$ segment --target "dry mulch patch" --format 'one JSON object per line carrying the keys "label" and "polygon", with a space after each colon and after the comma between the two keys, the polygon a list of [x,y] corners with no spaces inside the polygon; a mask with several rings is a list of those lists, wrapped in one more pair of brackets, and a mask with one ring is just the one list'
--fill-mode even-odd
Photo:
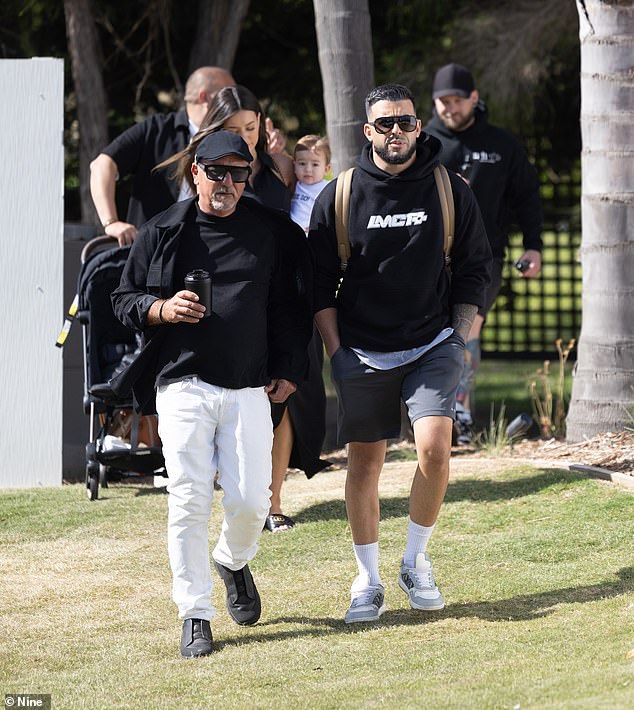
{"label": "dry mulch patch", "polygon": [[[557,439],[543,440],[523,440],[515,443],[512,448],[504,451],[501,456],[510,454],[515,458],[529,461],[533,460],[546,461],[561,461],[562,465],[578,464],[600,468],[634,477],[634,432],[625,431],[618,433],[604,433],[582,442],[572,443]],[[401,454],[414,451],[413,443],[405,440],[389,445],[387,460],[393,460]],[[454,447],[452,454],[461,457],[491,457],[490,452],[472,447]],[[338,467],[345,467],[347,458],[345,448],[327,453],[323,456]]]}
{"label": "dry mulch patch", "polygon": [[634,432],[625,431],[617,433],[607,432],[581,442],[571,443],[555,439],[545,440],[528,440],[519,442],[513,446],[515,454],[528,458],[563,460],[580,464],[597,467],[634,476]]}

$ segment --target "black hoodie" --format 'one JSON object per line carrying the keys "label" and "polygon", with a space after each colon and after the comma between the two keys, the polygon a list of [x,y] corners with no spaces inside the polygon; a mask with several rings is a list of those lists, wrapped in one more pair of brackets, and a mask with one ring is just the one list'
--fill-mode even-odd
{"label": "black hoodie", "polygon": [[524,248],[541,251],[542,211],[539,190],[539,179],[521,144],[509,133],[488,123],[486,109],[482,105],[475,110],[475,121],[467,130],[456,132],[446,127],[435,113],[424,131],[439,139],[443,147],[437,158],[450,170],[459,171],[461,165],[471,162],[471,166],[468,178],[481,210],[483,219],[494,257],[503,258],[508,241],[508,230],[511,213],[515,215],[523,234]]}
{"label": "black hoodie", "polygon": [[327,186],[318,197],[312,212],[309,242],[315,261],[315,311],[336,306],[342,345],[386,352],[408,349],[429,343],[450,321],[452,304],[467,303],[481,306],[490,277],[491,254],[478,207],[470,189],[460,177],[450,173],[456,214],[451,283],[445,270],[443,249],[444,233],[440,202],[433,174],[441,144],[434,138],[421,134],[418,140],[415,163],[401,173],[391,175],[377,167],[371,158],[371,144],[364,147],[353,177],[350,204],[349,236],[351,245],[351,256],[341,287],[337,292],[340,272],[335,229],[334,201],[336,180]]}

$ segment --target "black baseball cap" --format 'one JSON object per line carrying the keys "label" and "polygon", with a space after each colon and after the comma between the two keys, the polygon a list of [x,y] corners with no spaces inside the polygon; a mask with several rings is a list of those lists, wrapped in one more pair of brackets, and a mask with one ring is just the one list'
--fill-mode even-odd
{"label": "black baseball cap", "polygon": [[195,162],[216,160],[229,155],[235,155],[245,160],[249,163],[253,162],[253,157],[246,142],[238,134],[224,130],[220,130],[209,134],[203,138],[196,148]]}
{"label": "black baseball cap", "polygon": [[446,96],[453,95],[468,98],[475,87],[472,74],[463,66],[455,63],[451,63],[440,68],[437,72],[434,78],[432,92],[433,100]]}

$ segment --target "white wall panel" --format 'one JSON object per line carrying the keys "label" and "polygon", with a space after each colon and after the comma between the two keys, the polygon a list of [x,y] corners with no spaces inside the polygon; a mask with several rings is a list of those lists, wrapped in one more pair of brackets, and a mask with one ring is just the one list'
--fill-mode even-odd
{"label": "white wall panel", "polygon": [[63,257],[63,192],[64,170],[63,139],[63,60],[34,58],[22,60],[0,60],[0,155],[2,160],[0,181],[0,488],[62,484],[62,352],[54,344],[62,321]]}

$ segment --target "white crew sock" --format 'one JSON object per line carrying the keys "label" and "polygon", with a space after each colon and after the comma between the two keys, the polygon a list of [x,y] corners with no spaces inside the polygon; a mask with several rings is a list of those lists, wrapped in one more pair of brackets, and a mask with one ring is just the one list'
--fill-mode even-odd
{"label": "white crew sock", "polygon": [[378,563],[379,549],[378,542],[360,545],[353,544],[354,551],[359,571],[359,576],[368,578],[368,585],[373,586],[382,583],[379,572]]}
{"label": "white crew sock", "polygon": [[405,566],[412,569],[415,565],[417,554],[425,552],[430,538],[435,526],[426,526],[418,525],[408,518],[408,533],[406,550],[403,559]]}

